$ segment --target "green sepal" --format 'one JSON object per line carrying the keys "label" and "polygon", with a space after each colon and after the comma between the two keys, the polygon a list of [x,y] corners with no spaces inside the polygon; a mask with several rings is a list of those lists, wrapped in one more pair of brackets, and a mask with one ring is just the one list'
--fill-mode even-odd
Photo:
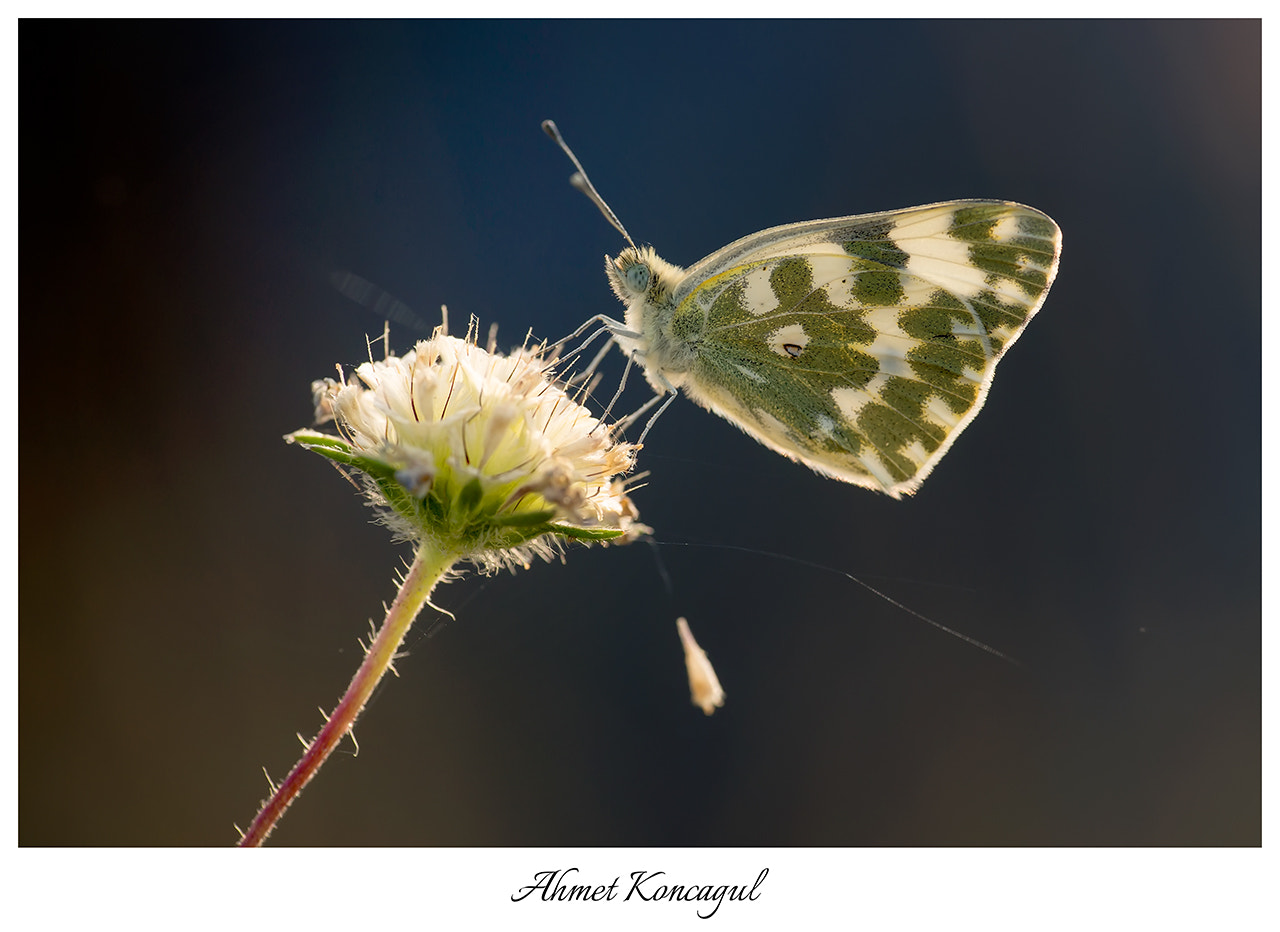
{"label": "green sepal", "polygon": [[552,523],[556,512],[551,509],[480,516],[485,497],[483,485],[478,478],[472,478],[453,498],[441,499],[437,485],[423,498],[414,498],[396,477],[396,468],[382,460],[359,455],[343,439],[307,431],[298,431],[284,438],[339,464],[361,470],[369,476],[391,509],[419,525],[436,526],[440,529],[450,526],[464,539],[482,532],[486,526],[496,531],[498,539],[486,545],[509,548],[521,545],[545,534],[585,542],[601,542],[615,540],[625,535],[626,531],[610,528],[589,528]]}
{"label": "green sepal", "polygon": [[620,529],[612,528],[587,528],[556,524],[548,524],[545,529],[546,533],[555,534],[581,541],[604,541],[616,539],[629,532]]}
{"label": "green sepal", "polygon": [[[373,480],[389,506],[395,511],[415,521],[420,521],[423,502],[412,497],[395,476],[396,469],[384,461],[353,453],[350,446],[341,439],[322,434],[299,431],[286,436],[287,441],[296,443],[337,463],[363,471]],[[434,510],[428,506],[429,511],[437,512],[441,510],[438,504]]]}
{"label": "green sepal", "polygon": [[378,474],[371,470],[366,470],[370,475],[389,506],[398,513],[420,523],[423,506],[423,500],[412,497],[404,487],[394,476],[394,471],[389,471],[384,474]]}
{"label": "green sepal", "polygon": [[394,480],[395,468],[382,460],[353,453],[350,446],[343,440],[325,435],[299,431],[285,436],[287,441],[297,443],[304,448],[344,465],[349,465],[367,473],[376,480],[384,478]]}
{"label": "green sepal", "polygon": [[484,490],[479,478],[472,477],[462,488],[457,497],[455,510],[464,514],[470,514],[477,511],[484,497]]}
{"label": "green sepal", "polygon": [[542,536],[556,536],[585,543],[598,542],[605,542],[618,539],[628,532],[618,529],[582,528],[551,523],[540,523],[528,527],[517,525],[498,530],[495,537],[488,541],[488,546],[502,548],[511,548],[522,545]]}
{"label": "green sepal", "polygon": [[488,520],[491,525],[502,527],[532,527],[548,523],[555,515],[555,510],[542,510],[509,514],[496,514]]}
{"label": "green sepal", "polygon": [[346,442],[338,438],[327,435],[305,431],[297,431],[285,436],[285,440],[290,443],[296,443],[306,449],[311,450],[338,462],[350,465],[355,456]]}

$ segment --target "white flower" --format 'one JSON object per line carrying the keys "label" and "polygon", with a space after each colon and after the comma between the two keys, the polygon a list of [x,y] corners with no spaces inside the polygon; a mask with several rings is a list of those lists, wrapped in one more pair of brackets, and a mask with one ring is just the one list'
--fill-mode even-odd
{"label": "white flower", "polygon": [[633,468],[636,446],[614,440],[609,429],[563,390],[541,350],[518,349],[508,356],[484,350],[474,343],[474,326],[466,341],[438,332],[405,355],[364,363],[355,369],[355,379],[326,379],[313,383],[317,422],[335,421],[342,438],[299,430],[286,438],[362,471],[387,523],[404,539],[426,540],[486,567],[528,563],[530,555],[551,556],[555,537],[589,540],[629,539],[644,531],[620,478]]}

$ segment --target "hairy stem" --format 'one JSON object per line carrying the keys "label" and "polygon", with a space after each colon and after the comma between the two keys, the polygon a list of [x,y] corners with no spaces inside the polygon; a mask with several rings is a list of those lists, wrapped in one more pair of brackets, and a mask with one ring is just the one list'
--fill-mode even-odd
{"label": "hairy stem", "polygon": [[261,846],[289,806],[352,727],[378,683],[390,667],[395,654],[416,617],[429,598],[432,591],[456,559],[456,555],[440,553],[424,542],[419,548],[398,593],[364,659],[338,705],[290,773],[266,801],[239,842],[242,847]]}

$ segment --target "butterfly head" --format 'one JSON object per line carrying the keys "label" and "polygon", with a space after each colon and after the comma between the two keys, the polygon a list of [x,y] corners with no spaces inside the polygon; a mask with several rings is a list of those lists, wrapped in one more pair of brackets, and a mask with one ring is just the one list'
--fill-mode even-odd
{"label": "butterfly head", "polygon": [[606,258],[606,272],[613,290],[618,298],[629,308],[638,301],[650,304],[665,304],[670,298],[676,285],[683,275],[683,270],[658,257],[650,246],[625,248],[616,258]]}

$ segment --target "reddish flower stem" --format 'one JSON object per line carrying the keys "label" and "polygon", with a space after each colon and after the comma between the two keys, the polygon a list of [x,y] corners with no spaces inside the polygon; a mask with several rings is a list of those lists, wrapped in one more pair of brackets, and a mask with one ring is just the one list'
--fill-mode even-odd
{"label": "reddish flower stem", "polygon": [[424,544],[419,547],[412,565],[361,665],[336,708],[290,773],[266,801],[239,842],[242,847],[261,846],[290,805],[351,728],[380,680],[390,667],[395,654],[416,617],[428,600],[433,589],[455,560]]}

